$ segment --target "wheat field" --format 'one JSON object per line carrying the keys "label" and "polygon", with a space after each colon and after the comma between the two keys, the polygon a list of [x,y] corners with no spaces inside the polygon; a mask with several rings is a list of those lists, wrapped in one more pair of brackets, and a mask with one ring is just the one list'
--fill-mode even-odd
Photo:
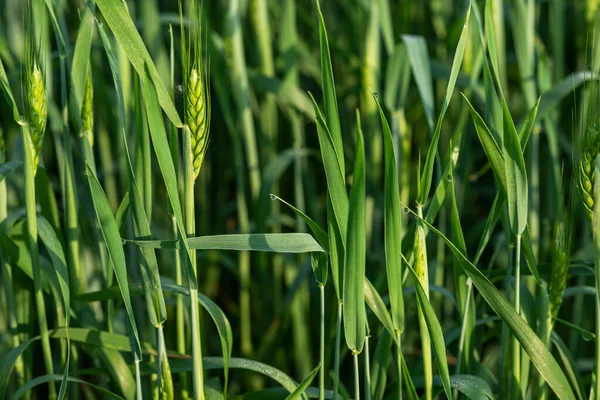
{"label": "wheat field", "polygon": [[371,399],[600,399],[600,142],[600,10],[595,0],[401,0],[0,0],[0,399]]}

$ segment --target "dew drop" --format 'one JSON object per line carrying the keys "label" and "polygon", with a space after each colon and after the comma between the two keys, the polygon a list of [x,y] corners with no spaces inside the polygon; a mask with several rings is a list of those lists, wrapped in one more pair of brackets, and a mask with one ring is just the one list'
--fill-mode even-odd
{"label": "dew drop", "polygon": [[452,180],[452,176],[450,175],[448,175],[446,179],[447,179],[448,182],[451,182]]}
{"label": "dew drop", "polygon": [[276,195],[272,194],[270,194],[270,199],[273,201],[277,200],[277,199]]}
{"label": "dew drop", "polygon": [[122,241],[122,245],[126,245],[127,241],[126,243],[126,240],[122,239],[121,243]]}
{"label": "dew drop", "polygon": [[407,207],[404,208],[404,213],[407,214],[409,214],[410,213],[410,209]]}
{"label": "dew drop", "polygon": [[177,85],[177,90],[178,88],[179,92],[183,94],[184,90],[184,86],[182,84],[178,84],[180,85]]}
{"label": "dew drop", "polygon": [[373,94],[376,100],[377,99],[378,101],[379,97],[379,96],[377,92],[373,92]]}

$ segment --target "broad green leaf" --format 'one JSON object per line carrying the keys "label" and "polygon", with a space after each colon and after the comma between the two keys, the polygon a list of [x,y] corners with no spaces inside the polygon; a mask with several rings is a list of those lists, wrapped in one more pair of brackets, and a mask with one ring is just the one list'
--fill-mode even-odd
{"label": "broad green leaf", "polygon": [[143,81],[150,80],[158,93],[158,101],[173,124],[179,127],[183,126],[174,104],[167,90],[135,25],[126,8],[126,4],[118,0],[96,0],[96,3],[119,43],[125,52],[131,63]]}
{"label": "broad green leaf", "polygon": [[400,203],[399,190],[393,139],[391,131],[378,99],[374,96],[379,112],[382,128],[384,147],[385,179],[384,183],[385,197],[384,220],[384,238],[386,269],[390,300],[392,318],[394,325],[394,330],[401,333],[404,329],[404,302],[402,294],[402,279],[401,240],[402,236]]}
{"label": "broad green leaf", "polygon": [[314,368],[310,374],[305,378],[291,394],[286,397],[286,400],[294,400],[300,397],[306,390],[311,383],[318,372],[321,366],[320,364],[315,368]]}
{"label": "broad green leaf", "polygon": [[357,145],[353,176],[353,182],[350,195],[345,260],[343,275],[343,304],[344,309],[343,318],[345,339],[350,350],[355,354],[361,353],[364,345],[366,332],[365,327],[364,281],[365,277],[366,248],[365,229],[366,220],[365,201],[365,178],[364,141],[360,125],[360,117],[357,110]]}
{"label": "broad green leaf", "polygon": [[413,211],[413,215],[426,225],[439,237],[446,243],[456,257],[462,260],[462,267],[469,276],[480,293],[493,310],[507,323],[529,356],[539,372],[560,399],[575,399],[574,395],[567,379],[554,358],[545,346],[514,308],[484,275],[467,258],[452,242],[438,230],[426,221],[420,218]]}
{"label": "broad green leaf", "polygon": [[130,337],[131,350],[137,360],[141,360],[141,350],[137,327],[131,302],[125,257],[117,225],[113,215],[107,198],[91,168],[87,165],[87,173],[88,181],[101,232],[107,247],[110,259],[121,293],[124,304],[127,312],[128,322],[128,329]]}
{"label": "broad green leaf", "polygon": [[[444,101],[440,112],[431,143],[428,150],[418,190],[417,203],[423,205],[427,201],[432,182],[434,164],[441,132],[442,123],[450,102],[463,59],[468,36],[468,30],[470,14],[470,6],[467,11],[463,27],[455,53],[452,67]],[[416,73],[413,66],[413,73]]]}
{"label": "broad green leaf", "polygon": [[[241,234],[217,235],[194,237],[188,239],[189,248],[193,250],[224,250],[247,251],[259,251],[268,252],[291,253],[324,252],[323,249],[311,235],[304,233],[283,233],[261,234],[258,233],[254,234]],[[125,240],[142,247],[168,249],[179,248],[179,241],[175,240]]]}
{"label": "broad green leaf", "polygon": [[425,291],[419,278],[412,267],[413,266],[407,265],[413,277],[417,295],[417,299],[424,316],[434,350],[439,371],[446,396],[451,400],[452,396],[451,385],[443,334],[441,326],[430,303]]}

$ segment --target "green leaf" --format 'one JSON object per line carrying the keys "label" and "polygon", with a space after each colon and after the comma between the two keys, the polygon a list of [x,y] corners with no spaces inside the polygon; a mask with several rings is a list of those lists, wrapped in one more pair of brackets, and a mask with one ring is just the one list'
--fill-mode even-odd
{"label": "green leaf", "polygon": [[345,339],[350,350],[355,354],[360,353],[364,345],[366,332],[365,327],[366,320],[364,298],[364,287],[366,254],[365,223],[366,225],[365,195],[364,139],[360,126],[360,117],[357,110],[357,145],[353,176],[353,182],[350,195],[347,234],[347,242],[343,275],[343,303],[344,311],[343,316]]}
{"label": "green leaf", "polygon": [[423,36],[407,35],[402,35],[402,39],[406,47],[410,62],[411,67],[425,111],[426,118],[430,131],[434,133],[434,100],[430,61],[426,42]]}
{"label": "green leaf", "polygon": [[417,299],[424,316],[436,357],[437,363],[445,393],[448,399],[452,400],[452,395],[450,379],[446,354],[446,349],[442,329],[440,324],[431,305],[419,278],[411,265],[407,265],[413,277],[414,283],[416,289]]}
{"label": "green leaf", "polygon": [[[217,235],[194,237],[188,239],[189,249],[196,250],[220,250],[253,251],[288,253],[324,252],[324,250],[311,235],[304,233],[283,233],[261,234],[258,233],[254,234],[239,234]],[[168,249],[179,248],[179,241],[175,240],[125,240],[141,247]]]}
{"label": "green leaf", "polygon": [[[180,240],[184,247],[186,256],[189,257],[190,251],[187,238],[179,196],[179,192],[177,186],[177,177],[175,173],[175,169],[171,155],[164,123],[158,103],[157,93],[153,85],[149,82],[145,81],[143,86],[147,117],[151,135],[152,143],[162,176],[166,186],[170,206],[174,213],[178,230]],[[197,289],[197,277],[192,267],[193,263],[188,259],[183,263],[185,272],[191,289]]]}
{"label": "green leaf", "polygon": [[505,101],[501,98],[503,112],[504,136],[503,142],[504,146],[503,151],[504,155],[506,178],[506,191],[510,224],[515,235],[521,235],[527,225],[528,199],[527,174],[525,167],[525,163],[517,132],[513,121]]}
{"label": "green leaf", "polygon": [[86,82],[87,71],[89,67],[90,53],[91,45],[93,37],[94,17],[94,2],[87,0],[83,9],[80,13],[81,18],[73,53],[73,59],[71,69],[71,90],[69,115],[75,118],[78,129],[81,122],[81,114]]}
{"label": "green leaf", "polygon": [[[466,15],[463,27],[455,53],[452,67],[444,101],[440,112],[431,143],[428,150],[418,190],[417,203],[423,205],[427,201],[432,182],[434,162],[437,153],[437,149],[441,133],[442,123],[450,102],[463,59],[468,37],[468,28],[471,9],[469,5]],[[417,74],[413,65],[413,73]],[[428,70],[430,75],[430,68]]]}
{"label": "green leaf", "polygon": [[174,104],[146,48],[124,3],[118,0],[95,0],[104,18],[107,22],[131,63],[143,81],[150,80],[158,93],[158,100],[161,106],[173,124],[179,127],[183,126]]}
{"label": "green leaf", "polygon": [[380,295],[370,281],[365,276],[364,283],[364,290],[365,300],[370,309],[372,310],[388,333],[397,344],[397,338],[396,331],[391,317]]}
{"label": "green leaf", "polygon": [[343,159],[343,149],[337,149],[330,131],[324,120],[315,100],[311,96],[315,110],[317,122],[317,130],[320,148],[327,181],[328,193],[334,213],[335,220],[342,236],[342,245],[345,246],[348,217],[348,196],[346,191],[343,164],[340,163],[340,157]]}
{"label": "green leaf", "polygon": [[315,368],[314,368],[310,374],[305,378],[291,394],[286,397],[286,400],[294,400],[300,397],[306,390],[318,372],[321,366],[320,364]]}
{"label": "green leaf", "polygon": [[574,395],[567,379],[554,358],[545,346],[514,308],[484,275],[467,258],[453,243],[438,230],[426,221],[418,217],[416,213],[411,211],[413,215],[426,225],[439,237],[446,243],[456,257],[462,261],[461,265],[489,306],[507,323],[521,344],[522,348],[526,351],[542,377],[546,380],[557,396],[562,399],[575,399]]}
{"label": "green leaf", "polygon": [[28,341],[22,343],[17,347],[10,350],[0,359],[0,397],[5,398],[7,388],[8,384],[8,380],[11,374],[14,365],[18,357],[35,341],[40,339],[40,336],[29,339]]}
{"label": "green leaf", "polygon": [[452,387],[466,395],[469,399],[476,400],[494,400],[494,395],[492,390],[486,381],[477,376],[471,375],[454,375],[450,377],[450,382]]}
{"label": "green leaf", "polygon": [[385,192],[384,227],[384,238],[386,269],[390,300],[391,312],[395,332],[402,332],[404,329],[404,302],[402,294],[402,282],[401,241],[402,236],[400,203],[399,190],[393,139],[390,128],[377,97],[373,96],[377,105],[381,121],[384,144],[385,174],[384,188]]}
{"label": "green leaf", "polygon": [[131,302],[124,251],[122,246],[117,224],[114,218],[107,198],[91,168],[87,164],[87,175],[93,201],[101,231],[108,250],[109,257],[119,286],[126,310],[128,319],[128,331],[130,335],[131,350],[137,360],[141,360],[141,350],[137,327]]}
{"label": "green leaf", "polygon": [[[319,34],[321,61],[321,79],[324,101],[325,119],[326,123],[324,124],[328,129],[331,134],[331,139],[335,152],[337,160],[342,176],[345,176],[345,168],[342,137],[339,118],[336,92],[328,40],[327,33],[323,16],[320,5],[320,0],[316,0],[319,20]],[[345,229],[345,225],[339,227]]]}
{"label": "green leaf", "polygon": [[568,348],[556,332],[551,332],[551,341],[556,347],[566,373],[577,396],[578,400],[583,400],[584,386],[576,361]]}

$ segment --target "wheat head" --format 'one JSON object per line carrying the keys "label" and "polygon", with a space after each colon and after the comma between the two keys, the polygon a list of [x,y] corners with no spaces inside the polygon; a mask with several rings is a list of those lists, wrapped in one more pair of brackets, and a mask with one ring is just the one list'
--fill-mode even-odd
{"label": "wheat head", "polygon": [[191,70],[188,78],[186,96],[186,121],[190,131],[191,139],[191,147],[194,172],[194,179],[198,176],[205,156],[209,141],[210,109],[210,100],[205,80],[201,73],[194,66]]}
{"label": "wheat head", "polygon": [[47,119],[47,101],[43,75],[36,61],[34,63],[29,78],[28,92],[27,96],[31,144],[33,148],[33,157],[34,171],[37,171],[46,125]]}

